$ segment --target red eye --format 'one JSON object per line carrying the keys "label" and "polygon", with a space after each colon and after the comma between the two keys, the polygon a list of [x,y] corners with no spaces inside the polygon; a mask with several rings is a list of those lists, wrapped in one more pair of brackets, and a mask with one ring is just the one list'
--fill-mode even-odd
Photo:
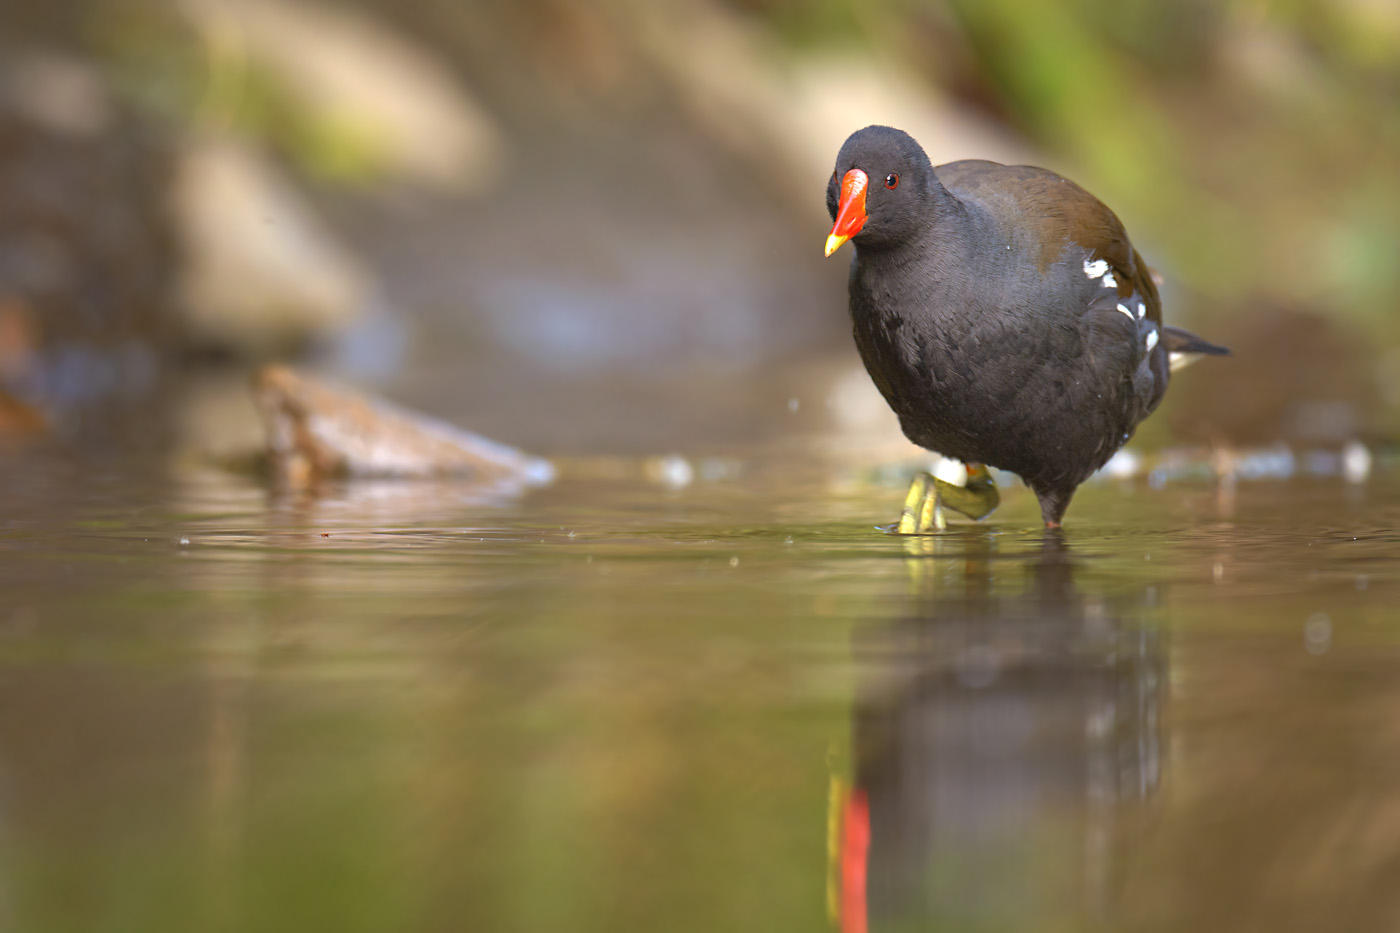
{"label": "red eye", "polygon": [[899,178],[898,174],[892,173],[886,176],[884,184],[887,189],[895,189],[899,183]]}

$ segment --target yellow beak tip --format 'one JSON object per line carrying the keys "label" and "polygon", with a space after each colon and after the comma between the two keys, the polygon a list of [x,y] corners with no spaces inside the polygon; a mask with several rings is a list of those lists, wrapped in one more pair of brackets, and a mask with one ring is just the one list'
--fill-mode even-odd
{"label": "yellow beak tip", "polygon": [[849,238],[833,234],[827,237],[825,248],[825,256],[829,257]]}

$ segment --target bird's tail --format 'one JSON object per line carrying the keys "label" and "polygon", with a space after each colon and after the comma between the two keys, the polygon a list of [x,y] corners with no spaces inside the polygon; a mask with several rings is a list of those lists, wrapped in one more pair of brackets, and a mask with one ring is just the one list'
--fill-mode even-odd
{"label": "bird's tail", "polygon": [[1165,325],[1162,329],[1164,347],[1168,351],[1171,371],[1174,372],[1194,362],[1204,356],[1229,356],[1232,352],[1226,347],[1213,344],[1184,329]]}

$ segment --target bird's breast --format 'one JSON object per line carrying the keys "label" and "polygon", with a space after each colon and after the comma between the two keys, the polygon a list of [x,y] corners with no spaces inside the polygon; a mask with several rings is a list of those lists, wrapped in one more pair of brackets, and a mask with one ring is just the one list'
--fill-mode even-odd
{"label": "bird's breast", "polygon": [[1041,461],[1070,438],[1091,454],[1107,435],[1121,436],[1120,422],[1128,413],[1110,399],[1121,395],[1131,379],[1130,360],[1095,350],[1096,328],[1085,317],[1082,297],[1056,283],[1054,276],[1021,267],[1005,275],[994,263],[969,262],[946,276],[852,276],[851,309],[855,341],[867,369],[913,442],[959,459],[987,462],[1026,474],[1042,473],[1042,466],[1061,474],[1079,467]]}

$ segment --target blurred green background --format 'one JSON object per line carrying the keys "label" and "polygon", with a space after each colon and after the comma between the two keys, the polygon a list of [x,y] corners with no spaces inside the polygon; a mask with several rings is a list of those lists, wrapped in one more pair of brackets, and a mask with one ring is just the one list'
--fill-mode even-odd
{"label": "blurred green background", "polygon": [[221,421],[199,405],[208,373],[238,373],[269,357],[302,359],[511,441],[555,453],[725,446],[763,437],[796,398],[808,424],[832,417],[831,392],[857,364],[846,335],[843,258],[822,261],[824,175],[842,138],[859,126],[883,121],[909,128],[937,161],[973,156],[1045,164],[1081,182],[1116,210],[1164,279],[1167,316],[1235,349],[1236,360],[1182,378],[1142,443],[1333,444],[1357,437],[1385,443],[1400,423],[1400,6],[1385,0],[1321,2],[981,2],[720,0],[524,0],[520,3],[80,0],[14,7],[0,15],[0,372],[7,432],[42,429],[97,443],[183,439],[184,426]]}

